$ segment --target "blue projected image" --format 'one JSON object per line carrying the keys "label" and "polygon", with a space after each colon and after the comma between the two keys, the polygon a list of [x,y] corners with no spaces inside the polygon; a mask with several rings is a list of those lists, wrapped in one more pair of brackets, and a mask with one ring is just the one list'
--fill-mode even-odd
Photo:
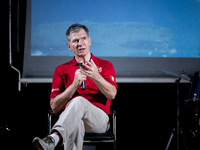
{"label": "blue projected image", "polygon": [[74,54],[67,48],[67,39],[65,34],[68,27],[74,23],[78,23],[86,25],[89,29],[89,33],[92,43],[90,51],[97,56],[135,57],[195,57],[200,57],[200,0],[153,0],[149,1],[145,0],[107,0],[103,1],[93,0],[78,1],[36,0],[32,0],[31,47],[31,56],[73,56]]}

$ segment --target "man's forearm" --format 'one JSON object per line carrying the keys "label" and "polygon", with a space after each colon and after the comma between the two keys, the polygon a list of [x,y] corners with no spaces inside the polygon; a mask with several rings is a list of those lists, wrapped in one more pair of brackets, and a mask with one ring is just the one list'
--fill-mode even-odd
{"label": "man's forearm", "polygon": [[58,113],[66,104],[72,97],[76,91],[77,89],[77,87],[73,84],[71,84],[66,90],[50,100],[50,105],[54,113]]}
{"label": "man's forearm", "polygon": [[94,81],[96,85],[97,85],[99,89],[108,99],[113,100],[115,97],[117,93],[117,91],[116,87],[108,82],[101,76],[98,76],[100,77],[95,80]]}
{"label": "man's forearm", "polygon": [[86,80],[86,76],[81,73],[81,69],[77,69],[75,73],[74,81],[73,82],[65,91],[58,95],[54,98],[51,99],[50,103],[52,110],[56,113],[58,113],[66,104],[73,96],[76,91],[80,86],[82,82],[82,81]]}

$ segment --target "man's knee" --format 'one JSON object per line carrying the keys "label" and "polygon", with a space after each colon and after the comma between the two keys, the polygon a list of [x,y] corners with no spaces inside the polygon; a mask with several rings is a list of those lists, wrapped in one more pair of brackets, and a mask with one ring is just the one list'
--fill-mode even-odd
{"label": "man's knee", "polygon": [[[74,98],[74,99],[72,99],[70,103],[71,103],[71,105],[75,105],[76,107],[80,107],[82,108],[85,107],[87,104],[86,103],[88,103],[89,101],[83,97],[79,96]],[[69,105],[70,105],[70,104]]]}
{"label": "man's knee", "polygon": [[79,96],[72,99],[73,104],[74,103],[79,103],[84,104],[88,102],[88,100],[81,96]]}

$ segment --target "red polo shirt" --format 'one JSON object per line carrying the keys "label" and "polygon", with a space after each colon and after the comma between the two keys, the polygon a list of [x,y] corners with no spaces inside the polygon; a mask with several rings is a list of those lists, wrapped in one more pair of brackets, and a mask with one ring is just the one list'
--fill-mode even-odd
{"label": "red polo shirt", "polygon": [[[75,72],[78,68],[78,62],[76,62],[75,57],[72,60],[64,64],[59,65],[55,70],[53,77],[50,99],[51,99],[61,93],[67,88],[71,85],[74,79]],[[109,114],[110,110],[111,100],[107,99],[100,91],[92,79],[86,77],[85,84],[85,90],[81,90],[81,86],[79,87],[73,96],[72,99],[78,96],[81,96],[85,98],[97,107],[102,109],[106,114]],[[107,81],[113,85],[117,88],[116,79],[114,68],[112,64],[108,61],[98,58],[91,54],[91,57],[96,65],[101,76]],[[62,111],[63,110],[64,110],[67,104],[63,107]]]}

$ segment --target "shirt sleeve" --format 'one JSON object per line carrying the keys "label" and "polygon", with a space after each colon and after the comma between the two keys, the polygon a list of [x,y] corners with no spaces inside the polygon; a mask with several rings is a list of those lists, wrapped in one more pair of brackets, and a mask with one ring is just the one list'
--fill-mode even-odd
{"label": "shirt sleeve", "polygon": [[105,66],[103,67],[102,72],[103,74],[102,75],[105,80],[113,85],[117,88],[118,87],[116,81],[116,77],[114,68],[111,62],[107,62]]}
{"label": "shirt sleeve", "polygon": [[50,98],[51,99],[55,97],[59,94],[63,92],[65,88],[64,82],[60,69],[59,65],[55,70],[54,73],[52,83]]}

